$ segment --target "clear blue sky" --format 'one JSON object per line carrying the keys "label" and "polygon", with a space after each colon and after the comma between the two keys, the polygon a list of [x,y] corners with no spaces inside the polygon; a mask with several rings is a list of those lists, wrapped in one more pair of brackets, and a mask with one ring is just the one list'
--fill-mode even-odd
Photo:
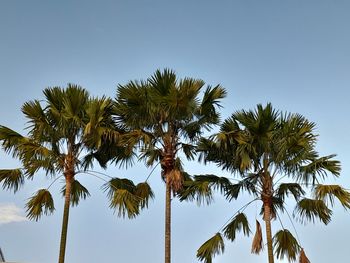
{"label": "clear blue sky", "polygon": [[[272,102],[277,109],[301,113],[316,123],[319,136],[318,149],[322,155],[337,153],[343,167],[342,176],[337,182],[350,189],[349,117],[350,55],[350,2],[345,0],[325,1],[321,0],[251,1],[191,1],[187,0],[169,1],[148,0],[132,1],[32,1],[1,0],[0,8],[0,124],[22,131],[25,126],[20,107],[25,101],[42,97],[42,91],[45,87],[57,85],[64,86],[69,82],[82,85],[94,95],[114,96],[117,84],[148,77],[157,69],[167,67],[174,69],[181,76],[201,78],[211,85],[222,84],[228,91],[229,95],[224,102],[223,117],[228,117],[234,110],[254,108],[257,103]],[[90,189],[92,196],[71,210],[66,259],[67,263],[118,262],[163,263],[164,189],[158,170],[149,179],[157,195],[149,209],[135,220],[118,219],[108,207],[107,200],[100,187],[103,182],[83,175],[79,180]],[[27,183],[17,195],[0,190],[0,244],[7,260],[28,263],[48,263],[57,261],[63,202],[58,194],[61,184],[54,185],[56,213],[37,222],[23,221],[24,207],[27,198],[39,188],[48,186],[50,181],[39,173],[35,180]],[[229,204],[218,195],[215,203],[208,207],[197,207],[196,204],[173,202],[173,263],[196,263],[195,250],[219,228],[245,201]],[[320,224],[306,226],[296,224],[299,236],[311,262],[347,262],[350,255],[348,240],[350,216],[339,205],[334,211],[333,221],[326,227]],[[242,237],[231,243],[227,242],[225,254],[216,258],[214,262],[266,262],[265,253],[260,256],[250,255],[251,238]],[[140,163],[128,170],[111,167],[106,172],[113,176],[129,176],[138,181],[144,181],[149,171]],[[185,165],[189,173],[213,173],[225,175],[214,166],[204,167],[194,163]],[[0,168],[16,167],[17,163],[0,152]],[[256,207],[252,206],[251,213],[254,224]],[[273,226],[274,231],[280,227],[277,222]]]}

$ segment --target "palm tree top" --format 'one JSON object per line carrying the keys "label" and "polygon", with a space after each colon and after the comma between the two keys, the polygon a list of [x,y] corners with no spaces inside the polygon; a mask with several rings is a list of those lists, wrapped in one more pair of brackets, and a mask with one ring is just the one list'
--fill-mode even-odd
{"label": "palm tree top", "polygon": [[226,92],[219,84],[212,89],[209,85],[205,90],[202,98],[200,101],[199,96],[205,84],[203,80],[190,78],[178,79],[174,71],[165,68],[163,71],[158,70],[149,78],[145,81],[132,81],[124,85],[119,85],[116,98],[116,117],[118,122],[130,129],[143,129],[151,133],[162,133],[171,125],[175,129],[179,130],[186,137],[193,138],[201,127],[209,129],[211,125],[218,124],[220,116],[215,107],[221,107],[220,100],[226,96]]}

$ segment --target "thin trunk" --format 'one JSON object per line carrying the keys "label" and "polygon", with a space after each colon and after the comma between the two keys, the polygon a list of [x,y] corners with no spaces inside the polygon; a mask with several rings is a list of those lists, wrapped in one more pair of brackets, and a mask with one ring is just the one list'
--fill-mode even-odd
{"label": "thin trunk", "polygon": [[264,217],[266,228],[266,234],[268,253],[268,262],[270,263],[274,263],[273,249],[272,240],[271,221],[271,212],[269,204],[264,204]]}
{"label": "thin trunk", "polygon": [[264,171],[263,186],[263,192],[262,197],[264,209],[264,219],[266,227],[266,234],[268,253],[268,262],[270,263],[274,263],[273,247],[272,242],[271,220],[272,216],[271,211],[272,200],[273,188],[272,179],[269,173],[268,168],[269,162],[268,153],[264,153],[263,167]]}
{"label": "thin trunk", "polygon": [[166,178],[166,191],[165,210],[165,263],[170,263],[171,261],[171,187],[169,182],[169,178]]}
{"label": "thin trunk", "polygon": [[61,235],[60,248],[59,255],[59,259],[58,263],[64,263],[65,259],[65,254],[66,244],[68,225],[69,213],[70,205],[71,189],[73,177],[71,176],[67,176],[66,178],[66,182],[65,201],[64,206],[63,217]]}

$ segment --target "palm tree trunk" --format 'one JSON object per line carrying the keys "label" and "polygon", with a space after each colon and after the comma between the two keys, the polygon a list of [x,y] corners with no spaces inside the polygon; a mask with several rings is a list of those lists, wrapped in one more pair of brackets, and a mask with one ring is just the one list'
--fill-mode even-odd
{"label": "palm tree trunk", "polygon": [[64,206],[63,217],[61,235],[60,248],[59,255],[59,259],[58,263],[64,263],[65,257],[66,242],[67,236],[68,225],[69,213],[70,205],[71,189],[73,177],[71,176],[66,176],[66,182],[65,201]]}
{"label": "palm tree trunk", "polygon": [[166,181],[166,191],[165,210],[165,263],[170,263],[171,261],[171,187],[169,182],[169,178],[167,176]]}
{"label": "palm tree trunk", "polygon": [[268,262],[270,263],[274,263],[273,248],[272,244],[272,240],[271,221],[271,212],[269,204],[264,204],[264,217],[266,228],[266,234],[268,253]]}

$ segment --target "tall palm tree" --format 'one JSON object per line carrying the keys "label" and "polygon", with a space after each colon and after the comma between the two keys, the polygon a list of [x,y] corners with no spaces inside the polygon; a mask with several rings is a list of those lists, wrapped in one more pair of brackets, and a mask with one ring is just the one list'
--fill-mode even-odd
{"label": "tall palm tree", "polygon": [[[25,177],[30,178],[42,171],[55,178],[54,182],[59,178],[64,177],[65,183],[62,192],[65,198],[64,205],[60,246],[58,263],[64,263],[65,256],[69,211],[71,205],[77,205],[80,199],[84,199],[89,196],[89,192],[76,178],[77,174],[88,173],[87,169],[91,168],[95,159],[101,160],[100,150],[106,148],[108,144],[113,145],[117,144],[122,132],[115,129],[115,124],[112,117],[113,102],[107,98],[92,98],[86,90],[78,86],[70,84],[64,89],[59,87],[47,88],[43,91],[46,98],[42,107],[42,101],[36,100],[26,102],[21,109],[28,121],[28,133],[26,137],[4,126],[0,126],[0,140],[3,149],[21,162],[22,168],[0,170],[0,182],[2,182],[3,188],[17,190],[25,182]],[[109,194],[111,201],[111,206],[119,209],[119,214],[124,216],[127,211],[129,217],[137,215],[140,209],[146,205],[150,191],[139,194],[139,186],[135,186],[132,182],[126,179],[116,179],[111,180],[111,186],[117,190]],[[30,219],[38,220],[44,214],[50,214],[55,210],[52,196],[48,189],[41,189],[31,197],[26,205],[27,215]],[[119,151],[118,160],[125,160],[132,157],[132,152],[128,146],[120,147],[124,151]],[[142,189],[146,188],[142,185]]]}
{"label": "tall palm tree", "polygon": [[[163,71],[157,70],[153,76],[144,81],[132,81],[124,85],[119,85],[116,98],[115,111],[117,122],[121,128],[129,130],[134,135],[129,137],[129,144],[141,142],[141,159],[146,160],[147,165],[161,163],[161,175],[166,185],[165,208],[165,263],[170,263],[171,259],[171,192],[175,193],[182,188],[183,180],[185,174],[182,169],[179,155],[181,151],[187,159],[192,160],[195,154],[195,144],[204,130],[210,130],[212,126],[219,123],[219,114],[217,110],[220,105],[220,100],[225,97],[226,93],[224,89],[218,85],[214,87],[208,87],[203,91],[204,81],[190,78],[178,79],[173,71],[166,69]],[[202,100],[198,97],[203,90]]]}
{"label": "tall palm tree", "polygon": [[[266,237],[269,263],[274,263],[273,247],[278,258],[287,257],[290,261],[294,261],[300,252],[300,262],[309,262],[297,239],[288,230],[283,228],[272,237],[271,221],[279,217],[280,212],[286,211],[285,199],[291,195],[295,200],[296,206],[293,215],[303,222],[318,219],[326,224],[331,220],[332,211],[330,210],[329,205],[333,206],[335,197],[346,208],[350,208],[350,194],[344,189],[337,185],[325,185],[320,183],[330,173],[337,177],[340,175],[340,162],[333,159],[334,155],[320,157],[315,149],[317,137],[314,132],[315,124],[309,121],[299,114],[287,114],[274,110],[271,104],[267,104],[265,108],[260,104],[255,111],[238,111],[222,123],[220,132],[209,139],[203,139],[199,148],[202,157],[207,161],[211,161],[223,168],[239,176],[238,182],[232,182],[226,178],[214,176],[197,176],[183,192],[182,199],[195,199],[211,201],[212,195],[211,188],[219,188],[229,201],[236,199],[243,190],[253,197],[252,201],[241,208],[232,217],[229,223],[224,226],[219,232],[200,247],[197,254],[198,258],[207,263],[212,262],[212,256],[224,251],[224,242],[220,231],[222,230],[224,236],[231,241],[235,240],[237,232],[241,231],[246,235],[250,235],[250,229],[247,217],[243,211],[250,204],[256,201],[262,202],[261,214],[265,223]],[[263,247],[260,223],[257,220],[257,231],[252,244],[252,253],[259,253]],[[311,193],[311,197],[306,196]]]}

